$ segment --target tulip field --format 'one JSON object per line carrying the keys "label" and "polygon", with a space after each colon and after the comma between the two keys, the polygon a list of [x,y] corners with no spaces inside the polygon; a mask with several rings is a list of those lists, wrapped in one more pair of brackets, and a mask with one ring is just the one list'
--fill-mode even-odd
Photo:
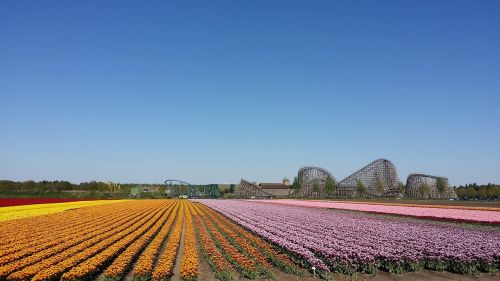
{"label": "tulip field", "polygon": [[486,230],[463,228],[458,225],[443,225],[427,222],[391,220],[382,218],[368,217],[361,214],[340,213],[320,208],[308,208],[262,202],[201,200],[201,202],[290,253],[308,265],[326,272],[338,272],[350,274],[357,272],[373,273],[379,270],[397,273],[422,269],[441,270],[462,273],[470,273],[479,271],[494,272],[500,268],[500,232],[496,229]]}
{"label": "tulip field", "polygon": [[422,220],[401,220],[337,211],[322,207],[318,208],[239,200],[213,200],[158,199],[154,200],[103,200],[0,207],[0,281],[43,280],[79,281],[84,280],[116,281],[123,280],[143,281],[186,280],[308,280],[319,278],[327,279],[361,273],[373,274],[379,271],[398,273],[423,270],[446,271],[464,274],[495,274],[500,267],[500,230],[495,226],[473,228],[461,226],[461,222],[443,224]]}

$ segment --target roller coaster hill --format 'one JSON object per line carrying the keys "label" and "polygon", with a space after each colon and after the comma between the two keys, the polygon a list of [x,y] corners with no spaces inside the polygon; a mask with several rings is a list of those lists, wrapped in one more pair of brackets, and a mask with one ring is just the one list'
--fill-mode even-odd
{"label": "roller coaster hill", "polygon": [[399,179],[395,165],[390,161],[386,159],[377,159],[352,174],[339,182],[328,170],[320,167],[310,166],[306,166],[299,169],[297,177],[299,182],[299,188],[292,190],[286,195],[286,191],[278,195],[274,192],[264,189],[261,185],[242,179],[235,193],[235,197],[242,198],[269,198],[278,197],[301,198],[353,198],[357,197],[372,198],[394,198],[398,197],[430,199],[458,199],[454,189],[450,186],[447,177],[429,175],[421,173],[413,173],[408,176],[406,185],[399,185]]}

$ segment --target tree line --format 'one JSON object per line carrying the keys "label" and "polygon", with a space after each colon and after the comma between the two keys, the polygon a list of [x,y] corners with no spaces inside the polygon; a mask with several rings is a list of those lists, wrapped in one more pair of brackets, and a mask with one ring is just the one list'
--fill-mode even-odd
{"label": "tree line", "polygon": [[500,184],[493,184],[489,183],[485,185],[478,185],[475,183],[470,184],[466,184],[465,186],[460,185],[460,186],[454,188],[457,195],[460,199],[485,199],[489,200],[500,199]]}
{"label": "tree line", "polygon": [[108,182],[103,182],[93,181],[76,184],[66,181],[45,181],[47,180],[37,182],[32,180],[19,182],[21,181],[0,180],[0,191],[48,191],[54,191],[58,192],[67,191],[89,191],[112,192],[124,192],[128,191],[138,184],[120,184]]}

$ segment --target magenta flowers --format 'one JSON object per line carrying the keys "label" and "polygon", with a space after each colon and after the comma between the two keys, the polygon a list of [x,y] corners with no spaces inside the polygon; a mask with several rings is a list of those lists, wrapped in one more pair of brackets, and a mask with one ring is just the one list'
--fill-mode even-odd
{"label": "magenta flowers", "polygon": [[453,225],[443,225],[429,222],[407,221],[370,217],[359,214],[342,213],[326,209],[307,208],[234,200],[199,200],[204,204],[220,212],[241,225],[279,246],[309,265],[324,271],[332,271],[345,273],[362,272],[374,272],[380,269],[392,272],[399,272],[415,270],[423,268],[456,272],[493,271],[498,269],[500,262],[500,234],[499,230],[471,229]]}

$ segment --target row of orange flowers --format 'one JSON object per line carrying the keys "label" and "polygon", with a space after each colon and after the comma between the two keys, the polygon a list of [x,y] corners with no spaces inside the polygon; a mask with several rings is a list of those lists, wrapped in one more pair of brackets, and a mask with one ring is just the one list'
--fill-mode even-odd
{"label": "row of orange flowers", "polygon": [[[18,234],[6,237],[11,239],[18,238],[14,241],[9,241],[8,248],[0,250],[0,265],[10,262],[12,257],[16,260],[23,257],[51,248],[67,240],[68,237],[75,236],[81,236],[81,233],[86,233],[89,229],[94,230],[100,226],[104,226],[117,221],[117,220],[130,218],[138,215],[139,206],[132,204],[133,208],[126,208],[122,210],[112,205],[105,206],[109,208],[94,207],[81,209],[77,211],[68,212],[67,217],[57,214],[44,217],[26,219],[17,221],[9,227],[15,228],[17,224],[19,227]],[[31,221],[35,221],[45,227],[40,230],[40,225],[31,229],[23,229],[24,224],[31,225]],[[83,215],[81,219],[83,223],[78,220],[78,215],[82,213]],[[48,218],[51,224],[44,220]],[[11,256],[8,260],[6,256]]]}
{"label": "row of orange flowers", "polygon": [[241,249],[242,252],[248,257],[255,260],[258,264],[266,268],[270,268],[271,266],[267,260],[267,257],[263,255],[260,251],[250,244],[242,237],[238,235],[230,228],[226,225],[220,217],[215,216],[213,211],[207,213],[210,219],[215,223],[217,227],[225,237],[227,237],[229,241],[232,241],[235,246]]}
{"label": "row of orange flowers", "polygon": [[[123,206],[123,203],[114,203],[82,208],[67,212],[57,213],[45,216],[34,217],[18,220],[2,222],[2,226],[0,229],[0,254],[15,245],[22,245],[29,247],[50,241],[51,238],[60,237],[66,231],[70,230],[76,233],[89,223],[94,222],[99,215],[109,215],[120,210],[115,204]],[[39,234],[48,234],[50,231],[52,236],[42,236]],[[59,223],[64,220],[64,224]]]}
{"label": "row of orange flowers", "polygon": [[224,224],[228,227],[233,231],[233,235],[237,235],[244,239],[238,241],[245,241],[256,248],[259,252],[266,256],[270,262],[284,271],[292,274],[301,275],[304,273],[294,261],[286,254],[275,249],[272,245],[265,241],[261,238],[251,233],[245,229],[241,226],[233,222],[227,218],[216,212],[204,206],[211,215],[217,220]]}
{"label": "row of orange flowers", "polygon": [[85,260],[85,261],[62,275],[61,281],[86,280],[94,276],[104,265],[108,263],[117,256],[132,243],[145,235],[152,229],[156,232],[167,220],[170,214],[170,208],[166,208],[166,210],[160,212],[142,226],[132,233],[108,247],[94,256]]}
{"label": "row of orange flowers", "polygon": [[174,214],[169,220],[161,229],[151,242],[146,248],[139,258],[133,270],[133,276],[135,280],[149,280],[152,274],[155,260],[157,259],[158,253],[164,241],[167,237],[170,230],[172,224],[175,218]]}
{"label": "row of orange flowers", "polygon": [[[120,220],[114,222],[106,227],[95,230],[90,229],[88,233],[80,236],[68,236],[66,241],[60,241],[61,244],[11,262],[5,265],[0,267],[0,278],[4,278],[8,276],[7,280],[26,280],[33,276],[41,270],[50,267],[55,264],[59,263],[70,257],[107,238],[129,227],[142,218],[146,214],[142,214],[141,216],[136,218],[132,217],[132,220],[126,223]],[[59,222],[63,224],[64,220]]]}
{"label": "row of orange flowers", "polygon": [[[61,237],[53,237],[51,241],[44,243],[40,242],[39,244],[27,247],[26,245],[18,244],[13,244],[9,252],[0,258],[0,265],[5,265],[17,261],[17,267],[24,266],[34,263],[51,256],[72,246],[76,245],[101,234],[104,234],[115,228],[110,228],[110,224],[117,226],[121,225],[131,218],[130,215],[134,218],[134,213],[131,213],[127,219],[127,214],[123,214],[120,216],[107,219],[102,222],[92,225],[91,222],[83,226],[79,233],[75,233],[72,231],[67,231],[62,233]],[[50,230],[42,234],[45,236],[49,236],[53,233]],[[86,233],[85,235],[81,235],[82,232]]]}
{"label": "row of orange flowers", "polygon": [[123,239],[124,240],[132,237],[132,241],[139,236],[150,227],[151,223],[157,219],[162,214],[161,210],[156,210],[130,227],[119,232],[115,235],[111,236],[88,248],[83,251],[76,254],[65,259],[61,262],[53,265],[41,271],[33,277],[32,281],[45,280],[52,280],[57,278],[70,269],[100,252],[110,247],[117,242]]}
{"label": "row of orange flowers", "polygon": [[197,210],[199,215],[195,219],[196,228],[201,247],[200,247],[204,256],[207,260],[212,269],[215,273],[216,277],[220,280],[225,281],[232,279],[231,272],[234,269],[231,265],[226,259],[219,251],[203,225],[202,220],[199,218],[205,216],[201,210]]}
{"label": "row of orange flowers", "polygon": [[[47,247],[54,245],[54,241],[63,237],[80,232],[88,227],[96,224],[96,218],[97,214],[105,215],[97,218],[98,223],[103,220],[108,219],[108,215],[112,213],[112,209],[106,210],[94,210],[100,208],[85,208],[93,210],[90,212],[69,212],[68,215],[63,217],[55,215],[12,221],[8,223],[2,223],[0,238],[0,243],[4,244],[0,248],[0,258],[22,250],[32,249],[36,247],[41,247],[48,245]],[[64,219],[65,224],[61,224],[61,219]],[[0,265],[4,263],[0,259]],[[24,227],[28,225],[28,230]],[[79,217],[80,213],[83,216]]]}
{"label": "row of orange flowers", "polygon": [[215,226],[211,220],[207,219],[204,222],[207,229],[210,234],[218,247],[229,262],[242,274],[246,277],[252,279],[256,278],[259,274],[256,264],[254,260],[248,258],[238,250],[235,246],[230,243],[227,239]]}
{"label": "row of orange flowers", "polygon": [[190,281],[191,280],[196,280],[198,275],[198,254],[194,229],[193,224],[193,215],[196,215],[196,212],[193,207],[193,204],[189,202],[187,206],[185,214],[186,218],[185,236],[184,243],[183,254],[181,259],[180,270],[180,276],[182,280]]}
{"label": "row of orange flowers", "polygon": [[[108,268],[103,272],[104,280],[121,280],[125,275],[133,262],[139,254],[146,246],[150,241],[158,232],[161,225],[157,225],[149,230],[148,232],[135,241],[123,252],[118,256]],[[179,204],[171,205],[171,211],[168,212],[168,219],[163,226],[164,228],[170,229],[175,219]]]}
{"label": "row of orange flowers", "polygon": [[183,228],[184,216],[183,217],[185,207],[184,204],[181,204],[179,214],[168,238],[165,246],[163,251],[160,256],[157,264],[153,272],[152,277],[153,281],[164,281],[169,279],[172,273],[180,242]]}

